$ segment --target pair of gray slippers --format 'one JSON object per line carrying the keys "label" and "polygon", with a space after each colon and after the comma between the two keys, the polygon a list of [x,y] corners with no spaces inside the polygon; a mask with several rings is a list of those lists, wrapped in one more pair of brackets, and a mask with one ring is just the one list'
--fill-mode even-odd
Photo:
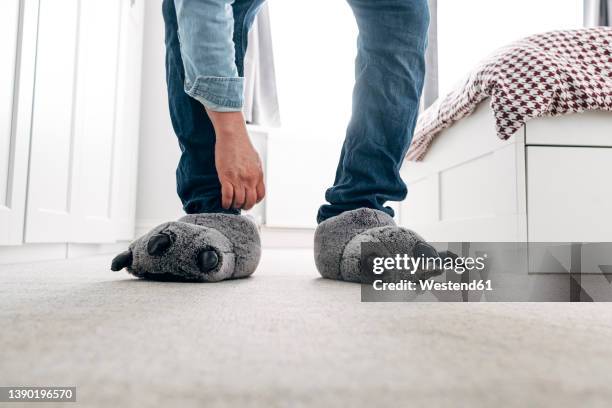
{"label": "pair of gray slippers", "polygon": [[[175,222],[169,222],[158,226],[131,244],[129,249],[113,258],[111,268],[114,272],[124,269],[138,278],[161,281],[210,282],[247,277],[255,271],[261,256],[261,244],[257,226],[250,218],[240,215],[216,214],[197,214],[186,216]],[[361,271],[361,243],[376,243],[388,254],[402,253],[417,256],[437,256],[436,251],[414,232],[397,226],[390,216],[380,211],[364,208],[343,213],[320,223],[315,233],[315,261],[320,274],[325,278],[364,283],[372,279]]]}

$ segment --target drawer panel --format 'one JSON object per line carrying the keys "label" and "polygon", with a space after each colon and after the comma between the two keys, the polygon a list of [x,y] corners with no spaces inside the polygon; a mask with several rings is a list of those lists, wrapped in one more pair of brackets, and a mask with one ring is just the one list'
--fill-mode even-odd
{"label": "drawer panel", "polygon": [[546,117],[533,119],[526,124],[526,145],[577,146],[601,146],[612,147],[612,112],[602,111],[588,111],[588,112],[572,114],[556,117]]}
{"label": "drawer panel", "polygon": [[608,179],[612,171],[612,148],[577,147],[527,146],[527,182],[528,232],[529,240],[533,242],[612,242],[612,182]]}

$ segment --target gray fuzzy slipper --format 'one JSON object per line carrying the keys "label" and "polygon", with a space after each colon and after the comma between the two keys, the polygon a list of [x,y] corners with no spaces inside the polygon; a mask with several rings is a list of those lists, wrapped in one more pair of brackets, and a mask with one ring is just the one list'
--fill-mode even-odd
{"label": "gray fuzzy slipper", "polygon": [[[363,272],[361,266],[361,243],[376,243],[382,254],[372,254],[368,256],[394,256],[398,254],[407,254],[414,257],[422,256],[429,257],[439,257],[437,251],[416,233],[406,228],[398,227],[390,216],[381,211],[365,208],[345,212],[320,223],[315,233],[314,252],[316,265],[321,275],[325,278],[362,283],[370,283],[373,279],[371,274]],[[426,279],[441,272],[437,271],[418,270],[415,274],[405,273],[401,276],[396,276],[397,279]]]}
{"label": "gray fuzzy slipper", "polygon": [[245,216],[225,214],[195,214],[186,216],[175,222],[169,222],[158,226],[131,244],[128,250],[116,256],[112,262],[111,269],[116,272],[126,267],[128,272],[137,277],[151,280],[170,281],[213,282],[229,279],[246,277],[254,272],[259,262],[261,254],[260,238],[256,224]]}

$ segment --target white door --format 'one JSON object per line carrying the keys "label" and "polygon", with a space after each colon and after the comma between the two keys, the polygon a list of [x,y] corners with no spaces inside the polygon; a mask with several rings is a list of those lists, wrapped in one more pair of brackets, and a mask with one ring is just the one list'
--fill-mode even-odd
{"label": "white door", "polygon": [[120,38],[117,103],[115,123],[115,155],[113,175],[112,206],[112,216],[115,227],[115,239],[120,240],[130,240],[134,238],[136,204],[138,160],[138,147],[140,124],[141,67],[142,63],[144,11],[145,0],[123,1],[122,6]]}
{"label": "white door", "polygon": [[38,7],[38,0],[3,0],[0,15],[0,54],[2,58],[0,65],[0,245],[20,244],[23,240],[28,154],[35,60],[36,26]]}
{"label": "white door", "polygon": [[117,103],[117,83],[120,26],[123,0],[81,0],[80,9],[76,104],[75,108],[74,149],[74,164],[72,184],[72,208],[73,226],[70,238],[70,242],[109,242],[115,240],[114,227],[112,216],[112,203],[113,175],[115,156],[115,144],[118,140],[115,130],[115,118]]}
{"label": "white door", "polygon": [[34,107],[33,111],[26,233],[26,242],[67,242],[71,234],[70,216],[72,211],[73,145],[74,132],[73,122],[78,24],[78,0],[66,0],[59,2],[52,0],[40,0]]}
{"label": "white door", "polygon": [[109,242],[114,240],[115,227],[112,221],[112,196],[116,138],[115,125],[120,24],[123,0],[66,0],[59,2],[52,0],[41,0],[40,7],[35,92],[26,231],[26,242]]}

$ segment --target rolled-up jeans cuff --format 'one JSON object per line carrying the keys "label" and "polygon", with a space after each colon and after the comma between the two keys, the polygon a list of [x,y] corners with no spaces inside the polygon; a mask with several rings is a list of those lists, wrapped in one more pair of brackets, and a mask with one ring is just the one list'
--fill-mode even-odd
{"label": "rolled-up jeans cuff", "polygon": [[185,91],[188,95],[202,103],[208,109],[219,112],[228,112],[241,111],[244,103],[244,78],[240,77],[222,77],[200,76],[192,83],[185,81]]}

